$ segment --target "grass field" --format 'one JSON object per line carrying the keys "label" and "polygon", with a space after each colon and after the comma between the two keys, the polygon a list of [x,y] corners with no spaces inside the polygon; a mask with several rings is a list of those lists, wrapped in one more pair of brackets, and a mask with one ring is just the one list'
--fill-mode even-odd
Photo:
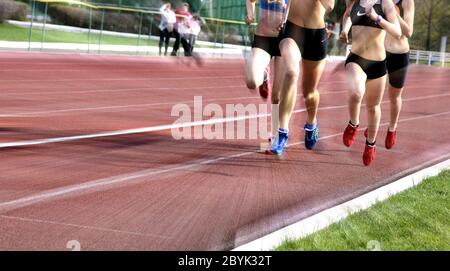
{"label": "grass field", "polygon": [[[52,30],[46,30],[45,35],[45,42],[66,43],[88,43],[88,33],[76,33]],[[29,29],[7,24],[0,24],[0,40],[7,41],[29,41]],[[137,45],[138,38],[119,37],[108,35],[102,35],[102,39],[101,44],[122,45]],[[32,34],[32,42],[40,42],[42,38],[42,33],[41,29],[33,29]],[[90,34],[90,44],[98,44],[100,35],[96,34]],[[141,38],[139,44],[143,46],[148,44],[148,39]],[[157,41],[152,40],[149,45],[157,46]]]}
{"label": "grass field", "polygon": [[299,240],[288,240],[275,250],[363,250],[368,250],[368,242],[373,240],[380,245],[380,250],[450,250],[450,171],[446,171],[437,176],[426,180],[418,186],[396,195],[383,202],[377,204],[368,209],[352,215],[340,222],[334,224],[323,230]]}
{"label": "grass field", "polygon": [[[433,61],[432,66],[442,67],[442,66],[441,62],[434,62]],[[424,65],[428,65],[428,61],[422,60],[421,61],[420,59],[419,64]],[[450,66],[450,62],[446,62],[444,67],[445,67],[449,68]],[[413,60],[409,63],[415,64],[417,62]]]}

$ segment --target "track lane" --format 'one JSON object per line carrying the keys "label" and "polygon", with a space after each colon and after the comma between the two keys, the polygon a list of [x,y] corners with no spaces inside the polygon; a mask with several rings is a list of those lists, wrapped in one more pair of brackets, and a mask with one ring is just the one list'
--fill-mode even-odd
{"label": "track lane", "polygon": [[[450,152],[449,139],[450,116],[445,114],[428,117],[448,110],[449,99],[444,96],[420,100],[418,96],[447,95],[447,89],[434,81],[425,87],[405,91],[405,97],[418,99],[406,102],[401,118],[408,121],[400,123],[398,148],[388,152],[381,147],[373,168],[363,168],[361,161],[363,143],[362,134],[354,148],[348,149],[342,146],[340,134],[345,127],[347,112],[345,106],[337,109],[320,111],[321,136],[334,135],[322,141],[314,154],[305,150],[302,144],[294,145],[283,158],[254,153],[259,143],[252,140],[226,141],[172,141],[167,132],[145,135],[134,135],[2,151],[2,162],[0,168],[5,173],[1,179],[1,202],[17,199],[72,185],[79,185],[90,181],[133,173],[148,169],[169,168],[246,152],[251,154],[156,175],[140,177],[129,182],[83,191],[0,211],[0,247],[4,249],[47,249],[64,250],[67,241],[74,239],[81,241],[83,249],[172,249],[183,250],[206,249],[228,249],[342,201],[391,181],[389,177]],[[124,111],[120,114],[105,112],[101,119],[90,112],[87,116],[93,122],[88,125],[74,122],[74,116],[66,116],[67,126],[55,122],[57,132],[48,133],[48,120],[55,120],[55,116],[42,116],[24,124],[25,119],[13,120],[31,129],[42,127],[42,135],[61,134],[62,127],[75,129],[67,133],[93,131],[96,122],[102,126],[109,121],[109,128],[118,128],[124,122],[139,126],[149,120],[139,116],[147,111]],[[324,95],[321,106],[345,105],[345,95],[341,85],[336,85],[336,95]],[[304,113],[294,115],[292,143],[298,142],[302,134],[297,124],[304,122]],[[148,111],[156,119],[167,122],[167,112],[158,113],[153,109]],[[420,76],[429,69],[414,66],[411,78]],[[446,70],[434,69],[433,73],[427,72],[426,76],[448,76]],[[324,79],[343,80],[339,76],[326,74]],[[387,104],[383,104],[383,121],[386,121]],[[17,108],[22,109],[27,106],[18,100]],[[66,106],[63,98],[54,102]],[[382,127],[379,140],[383,141],[384,131]],[[168,94],[165,99],[169,102],[174,98]],[[367,174],[369,178],[361,180],[362,174]],[[192,98],[196,91],[186,94]]]}

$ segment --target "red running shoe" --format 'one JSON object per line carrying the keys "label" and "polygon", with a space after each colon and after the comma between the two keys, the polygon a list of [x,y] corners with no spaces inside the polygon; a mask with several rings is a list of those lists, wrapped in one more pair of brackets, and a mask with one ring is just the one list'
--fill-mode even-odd
{"label": "red running shoe", "polygon": [[376,145],[372,146],[370,146],[367,144],[366,144],[363,156],[363,162],[365,166],[369,166],[373,161],[375,159],[376,151]]}
{"label": "red running shoe", "polygon": [[357,126],[355,127],[350,122],[344,132],[343,137],[343,142],[345,146],[350,147],[355,141],[358,128]]}
{"label": "red running shoe", "polygon": [[264,80],[262,85],[260,86],[259,87],[259,92],[261,97],[265,100],[268,98],[270,90],[270,66],[267,66],[266,70],[264,72]]}
{"label": "red running shoe", "polygon": [[395,145],[396,141],[396,131],[390,132],[388,128],[388,130],[386,135],[385,144],[385,145],[387,149],[390,149]]}

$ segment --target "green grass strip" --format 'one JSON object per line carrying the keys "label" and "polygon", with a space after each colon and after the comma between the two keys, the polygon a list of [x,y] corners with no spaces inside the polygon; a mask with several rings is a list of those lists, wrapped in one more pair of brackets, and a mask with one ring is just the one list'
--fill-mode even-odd
{"label": "green grass strip", "polygon": [[445,171],[438,176],[427,179],[418,186],[393,196],[385,201],[378,203],[366,210],[356,213],[337,223],[333,224],[327,228],[302,239],[286,241],[275,250],[335,251],[340,250],[367,250],[369,241],[374,240],[380,244],[381,250],[395,251],[436,250],[450,250],[450,171]]}
{"label": "green grass strip", "polygon": [[[88,33],[78,33],[54,30],[45,30],[45,42],[56,43],[75,43],[88,44]],[[28,34],[29,29],[8,24],[0,24],[0,40],[21,42],[28,41]],[[102,37],[101,44],[118,45],[131,45],[135,46],[137,43],[137,38],[120,37],[109,35],[103,33]],[[42,30],[39,28],[33,28],[32,33],[32,42],[41,42]],[[91,33],[91,44],[98,44],[100,35],[98,34]],[[147,44],[147,38],[140,38],[140,44],[145,45]],[[151,40],[150,43],[151,46],[157,46],[157,41]]]}

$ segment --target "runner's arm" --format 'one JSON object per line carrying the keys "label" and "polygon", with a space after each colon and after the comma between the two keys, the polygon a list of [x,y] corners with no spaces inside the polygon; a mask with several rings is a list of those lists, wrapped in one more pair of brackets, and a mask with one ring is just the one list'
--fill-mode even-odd
{"label": "runner's arm", "polygon": [[324,6],[325,10],[326,8],[327,13],[330,13],[334,8],[335,4],[335,0],[316,0],[322,3],[321,4]]}
{"label": "runner's arm", "polygon": [[350,17],[350,13],[352,9],[354,2],[355,1],[351,1],[347,0],[346,3],[347,7],[345,13],[344,11],[343,20],[343,24],[342,31],[340,35],[340,38],[341,42],[348,44],[349,42],[348,38],[348,34],[352,25],[352,23]]}
{"label": "runner's arm", "polygon": [[402,35],[401,27],[400,26],[394,4],[392,0],[382,0],[383,4],[384,12],[386,15],[387,20],[383,18],[377,13],[373,7],[367,8],[365,13],[374,21],[380,20],[377,23],[387,32],[391,35],[400,39]]}
{"label": "runner's arm", "polygon": [[403,35],[408,38],[412,37],[413,31],[414,20],[415,12],[415,5],[413,0],[405,0],[403,1],[404,19],[400,16],[398,16],[399,21],[402,31]]}
{"label": "runner's arm", "polygon": [[255,8],[256,0],[247,0],[246,4],[247,10],[246,23],[249,24],[254,23],[255,21]]}

